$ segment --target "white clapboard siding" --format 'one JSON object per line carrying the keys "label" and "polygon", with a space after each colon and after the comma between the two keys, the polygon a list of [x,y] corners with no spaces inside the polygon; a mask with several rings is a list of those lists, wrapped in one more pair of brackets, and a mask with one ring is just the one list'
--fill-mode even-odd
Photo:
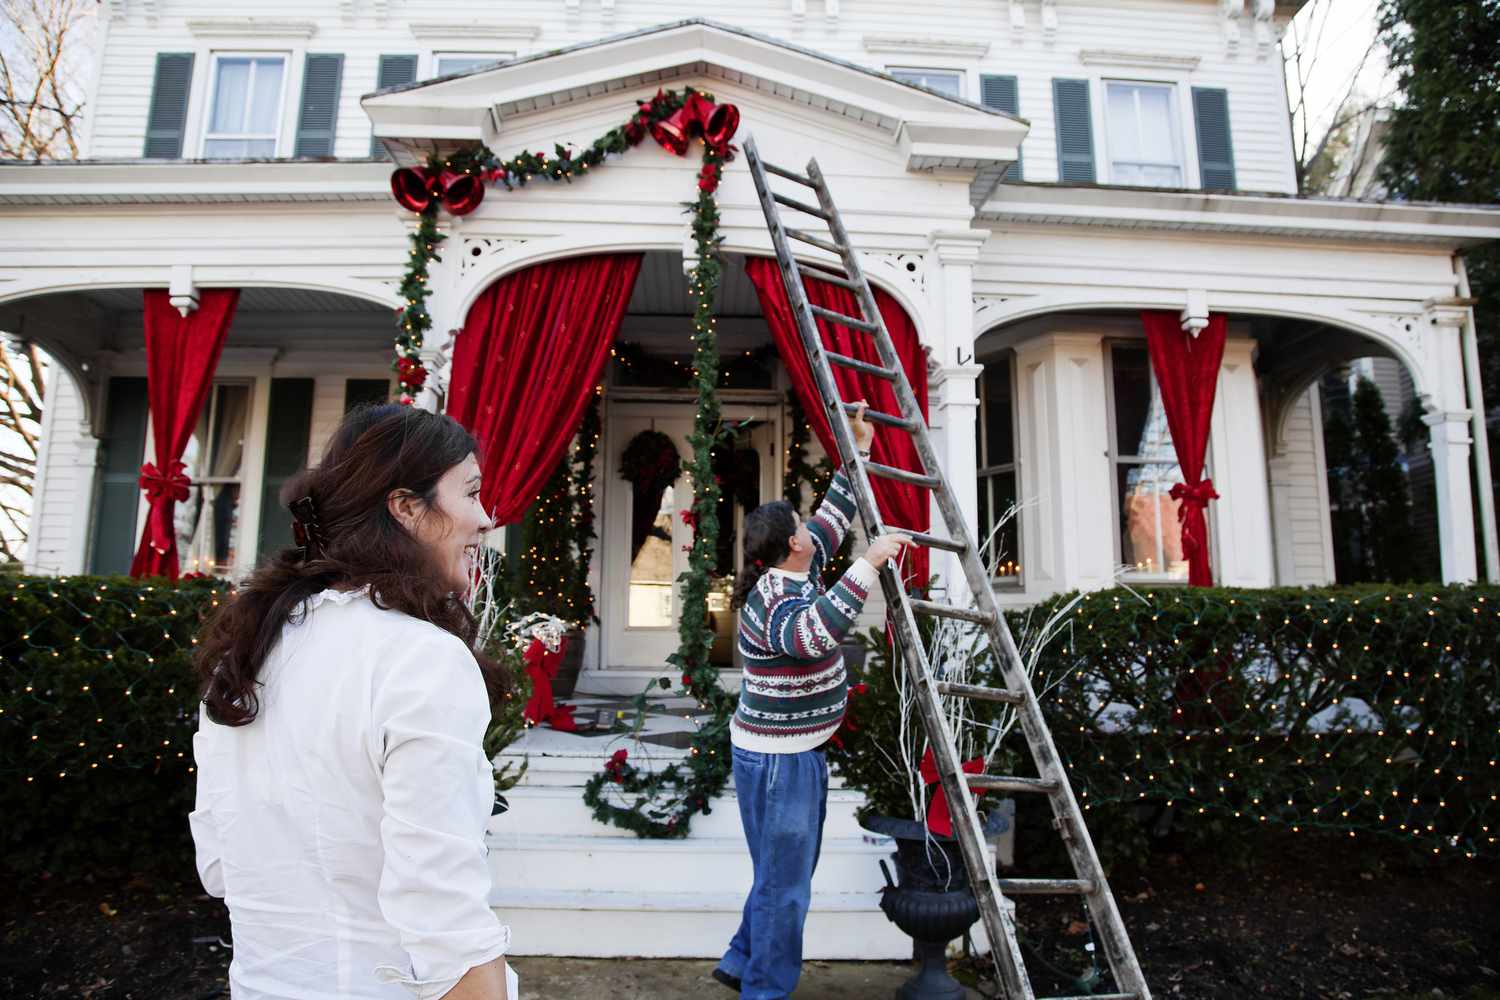
{"label": "white clapboard siding", "polygon": [[27,572],[54,574],[81,571],[82,565],[73,565],[85,548],[75,534],[87,529],[77,516],[80,492],[91,487],[90,470],[79,465],[79,441],[83,433],[84,405],[74,381],[58,364],[49,368],[46,406],[42,429],[42,450],[40,456],[26,566]]}
{"label": "white clapboard siding", "polygon": [[1290,531],[1292,557],[1291,578],[1279,582],[1294,585],[1326,585],[1336,581],[1331,552],[1331,539],[1320,407],[1317,387],[1313,386],[1292,406],[1286,420],[1284,439],[1286,501],[1276,532]]}
{"label": "white clapboard siding", "polygon": [[[1057,179],[1051,80],[1059,76],[1095,80],[1096,125],[1103,95],[1096,81],[1108,78],[1173,82],[1185,87],[1223,88],[1228,91],[1237,181],[1240,190],[1293,192],[1294,186],[1287,112],[1276,51],[1258,52],[1249,13],[1240,17],[1242,42],[1231,56],[1226,43],[1220,4],[1211,0],[1135,0],[1127,4],[1058,0],[1056,37],[1044,36],[1040,4],[1026,0],[1026,27],[1017,33],[1010,25],[1010,4],[994,0],[935,0],[922,6],[920,19],[913,19],[911,4],[894,0],[862,0],[829,19],[822,4],[810,4],[804,18],[793,17],[791,3],[746,4],[735,0],[630,3],[607,15],[595,1],[569,9],[563,4],[462,6],[427,0],[406,1],[382,18],[370,4],[312,5],[286,0],[263,0],[252,8],[267,30],[261,37],[211,35],[201,22],[231,13],[217,0],[118,5],[104,44],[89,156],[140,157],[157,52],[194,52],[197,58],[183,156],[199,156],[212,52],[233,50],[285,51],[290,57],[284,99],[282,155],[292,150],[303,57],[308,51],[344,54],[335,152],[340,157],[368,156],[371,128],[357,102],[375,88],[379,55],[417,53],[422,75],[428,75],[432,50],[531,54],[692,17],[707,18],[785,40],[867,67],[962,70],[966,97],[978,101],[982,73],[1017,76],[1020,113],[1033,126],[1025,145],[1025,179],[1050,182]],[[1184,88],[1179,125],[1186,178],[1196,175],[1191,101]],[[1192,69],[1153,67],[1152,58],[1199,60]],[[446,39],[432,33],[432,24],[475,23]],[[976,41],[990,43],[982,57],[952,45],[970,46]],[[1099,61],[1100,52],[1125,53],[1126,60]],[[1095,130],[1096,156],[1103,157],[1104,143]]]}

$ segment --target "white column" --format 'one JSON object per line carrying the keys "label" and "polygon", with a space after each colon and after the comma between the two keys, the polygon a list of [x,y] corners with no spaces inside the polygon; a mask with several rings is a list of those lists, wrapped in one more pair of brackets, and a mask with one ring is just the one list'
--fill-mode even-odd
{"label": "white column", "polygon": [[[82,420],[79,425],[74,445],[75,483],[76,492],[73,497],[73,515],[64,558],[59,569],[61,575],[76,575],[86,573],[89,547],[94,526],[94,503],[96,495],[100,458],[99,450],[101,442],[87,420]],[[40,529],[40,509],[34,506],[32,531]]]}
{"label": "white column", "polygon": [[1227,339],[1217,382],[1210,434],[1210,473],[1220,498],[1210,506],[1213,529],[1210,549],[1219,585],[1239,587],[1265,587],[1274,584],[1272,535],[1259,393],[1253,365],[1254,341],[1248,338]]}
{"label": "white column", "polygon": [[[974,363],[973,270],[989,232],[972,230],[940,230],[931,234],[932,266],[929,272],[935,324],[924,340],[931,348],[935,365],[929,380],[929,419],[933,445],[972,538],[977,534],[977,478],[978,460],[976,424],[978,401],[976,382],[984,369]],[[959,560],[951,553],[931,552],[931,571],[938,576],[950,602],[966,604],[971,594]],[[944,534],[942,515],[934,501],[931,512],[935,533]]]}
{"label": "white column", "polygon": [[[445,405],[447,388],[450,375],[449,368],[455,336],[464,320],[458,313],[457,296],[462,256],[460,219],[443,214],[437,227],[439,234],[446,238],[437,246],[441,260],[429,264],[427,309],[433,326],[426,332],[419,356],[429,377],[416,397],[416,405],[430,411],[440,411]],[[417,226],[415,217],[408,216],[408,228],[414,232]]]}
{"label": "white column", "polygon": [[1445,583],[1474,581],[1477,576],[1477,555],[1474,541],[1473,520],[1474,516],[1470,475],[1471,448],[1470,423],[1471,413],[1466,410],[1428,412],[1422,420],[1428,425],[1436,486],[1442,578]]}
{"label": "white column", "polygon": [[1031,601],[1072,589],[1094,590],[1112,586],[1117,559],[1112,477],[1109,460],[1102,334],[1055,334],[1041,336],[1015,345],[1017,370],[1019,498],[1024,507],[1021,516],[1021,559],[1026,598]]}

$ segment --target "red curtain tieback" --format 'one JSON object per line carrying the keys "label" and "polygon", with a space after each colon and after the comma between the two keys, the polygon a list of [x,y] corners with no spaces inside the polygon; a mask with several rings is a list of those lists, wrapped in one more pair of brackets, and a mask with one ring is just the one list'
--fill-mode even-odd
{"label": "red curtain tieback", "polygon": [[1205,478],[1194,484],[1177,483],[1173,486],[1169,494],[1172,499],[1180,501],[1183,505],[1179,511],[1179,519],[1186,515],[1190,505],[1204,511],[1211,500],[1219,499],[1210,478]]}
{"label": "red curtain tieback", "polygon": [[148,462],[142,465],[139,482],[149,501],[146,535],[146,541],[155,552],[163,555],[171,548],[173,541],[173,506],[189,498],[191,482],[185,473],[186,467],[180,460],[167,463],[167,471],[163,472],[155,464]]}

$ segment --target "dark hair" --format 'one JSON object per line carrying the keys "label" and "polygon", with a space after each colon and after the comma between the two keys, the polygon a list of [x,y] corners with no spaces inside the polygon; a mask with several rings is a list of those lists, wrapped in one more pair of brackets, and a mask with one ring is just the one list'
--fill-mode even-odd
{"label": "dark hair", "polygon": [[732,594],[731,607],[738,610],[767,570],[786,559],[790,553],[789,540],[798,530],[797,514],[793,505],[785,499],[762,504],[746,515],[743,521],[743,544],[744,568]]}
{"label": "dark hair", "polygon": [[[312,504],[300,503],[299,512],[316,511],[309,546],[284,549],[264,561],[205,625],[194,659],[209,717],[226,726],[242,726],[253,722],[259,711],[257,674],[278,640],[283,626],[307,598],[333,586],[356,588],[368,585],[376,606],[400,611],[443,628],[473,648],[477,624],[462,600],[448,590],[428,551],[390,513],[386,499],[392,491],[405,490],[425,500],[429,516],[446,516],[433,500],[439,478],[478,449],[472,436],[453,419],[409,406],[384,404],[359,407],[347,414],[333,435],[320,464],[293,477],[280,492],[285,509],[310,496]],[[475,653],[493,705],[508,689],[508,677],[500,665],[476,649]]]}

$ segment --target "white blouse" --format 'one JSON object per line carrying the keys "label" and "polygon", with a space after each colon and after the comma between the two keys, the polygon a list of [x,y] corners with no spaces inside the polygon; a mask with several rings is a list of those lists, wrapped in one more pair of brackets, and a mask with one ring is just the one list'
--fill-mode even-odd
{"label": "white blouse", "polygon": [[196,808],[190,817],[200,876],[208,893],[226,899],[232,924],[231,994],[239,1000],[442,997],[470,969],[506,953],[511,935],[487,904],[491,881],[483,838],[494,800],[492,767],[481,746],[490,716],[484,683],[474,658],[460,639],[431,624],[374,605],[365,592],[326,591],[307,601],[305,614],[291,618],[260,672],[260,715],[246,727],[221,727],[201,712],[194,750],[198,771]]}

